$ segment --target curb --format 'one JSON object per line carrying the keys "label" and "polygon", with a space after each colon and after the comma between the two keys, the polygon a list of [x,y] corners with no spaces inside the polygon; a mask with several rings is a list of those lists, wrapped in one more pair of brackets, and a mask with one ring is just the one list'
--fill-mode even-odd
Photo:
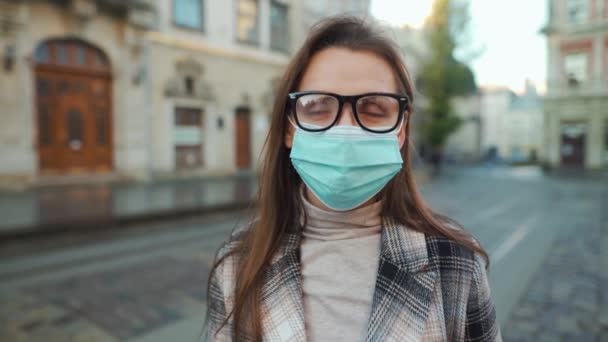
{"label": "curb", "polygon": [[177,209],[173,209],[159,210],[151,212],[113,217],[89,217],[85,219],[79,219],[62,222],[58,222],[44,223],[36,225],[27,225],[10,228],[3,228],[0,232],[0,243],[18,240],[42,238],[51,236],[55,237],[59,234],[80,233],[103,230],[106,231],[119,230],[123,228],[127,228],[131,225],[155,221],[183,218],[200,215],[243,210],[251,207],[255,203],[252,201],[242,201],[203,207],[188,207]]}

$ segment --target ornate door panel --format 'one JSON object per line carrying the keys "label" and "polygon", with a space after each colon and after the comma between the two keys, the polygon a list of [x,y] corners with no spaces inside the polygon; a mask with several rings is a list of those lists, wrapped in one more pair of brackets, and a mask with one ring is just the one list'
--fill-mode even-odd
{"label": "ornate door panel", "polygon": [[88,110],[86,99],[79,96],[68,96],[58,98],[56,118],[59,124],[58,132],[60,140],[59,152],[62,164],[60,168],[67,171],[80,171],[85,172],[94,161],[94,156],[92,152],[92,139],[91,132],[94,127],[92,127],[92,113]]}
{"label": "ornate door panel", "polygon": [[111,94],[111,84],[108,79],[98,78],[90,79],[90,88],[91,96],[89,100],[89,109],[92,115],[91,124],[92,129],[91,138],[92,140],[91,147],[94,158],[92,166],[96,171],[108,171],[112,169],[112,139]]}
{"label": "ornate door panel", "polygon": [[60,154],[58,150],[60,147],[58,132],[60,125],[58,121],[54,95],[55,91],[54,86],[54,81],[51,75],[38,73],[36,79],[36,87],[37,97],[36,108],[38,128],[38,138],[39,164],[41,170],[58,170],[63,163],[59,160]]}
{"label": "ornate door panel", "polygon": [[250,141],[251,137],[250,126],[250,119],[251,113],[249,109],[244,107],[239,107],[236,111],[236,164],[237,170],[247,170],[251,168],[251,150]]}

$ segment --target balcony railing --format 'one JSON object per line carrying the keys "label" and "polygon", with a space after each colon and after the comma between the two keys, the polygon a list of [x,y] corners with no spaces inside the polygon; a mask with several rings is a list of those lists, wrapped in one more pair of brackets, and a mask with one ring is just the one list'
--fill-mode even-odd
{"label": "balcony railing", "polygon": [[101,0],[98,4],[119,16],[126,16],[129,23],[137,27],[144,29],[150,29],[156,24],[156,13],[157,9],[154,0]]}
{"label": "balcony railing", "polygon": [[608,18],[595,18],[591,20],[587,20],[579,22],[569,22],[565,20],[554,20],[547,23],[540,31],[542,33],[546,35],[559,34],[570,34],[591,32],[595,32],[599,31],[608,30]]}
{"label": "balcony railing", "polygon": [[604,78],[596,78],[594,79],[582,80],[568,79],[556,81],[549,81],[547,84],[547,97],[554,97],[599,96],[604,96],[608,95],[608,79]]}

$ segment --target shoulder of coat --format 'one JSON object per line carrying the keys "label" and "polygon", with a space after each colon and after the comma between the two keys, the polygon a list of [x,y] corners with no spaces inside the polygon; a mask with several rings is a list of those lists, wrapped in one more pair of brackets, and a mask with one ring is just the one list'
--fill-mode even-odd
{"label": "shoulder of coat", "polygon": [[448,237],[437,235],[426,235],[427,249],[429,255],[429,259],[435,262],[443,270],[449,269],[458,271],[463,270],[474,271],[476,264],[479,260],[476,253],[469,247]]}

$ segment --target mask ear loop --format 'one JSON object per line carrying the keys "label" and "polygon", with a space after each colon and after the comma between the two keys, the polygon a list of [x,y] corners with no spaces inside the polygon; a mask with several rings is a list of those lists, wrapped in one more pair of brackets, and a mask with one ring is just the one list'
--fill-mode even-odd
{"label": "mask ear loop", "polygon": [[293,127],[297,129],[298,128],[294,121],[295,111],[292,111],[292,107],[290,103],[287,103],[287,118],[289,122]]}

